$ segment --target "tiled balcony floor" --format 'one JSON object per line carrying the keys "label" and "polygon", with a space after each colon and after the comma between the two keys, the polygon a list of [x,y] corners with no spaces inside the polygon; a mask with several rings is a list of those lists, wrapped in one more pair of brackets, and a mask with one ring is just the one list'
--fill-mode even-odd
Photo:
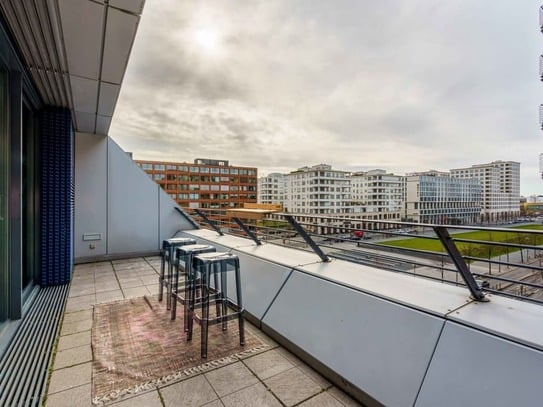
{"label": "tiled balcony floor", "polygon": [[[183,380],[156,388],[155,390],[124,398],[111,406],[149,407],[158,406],[207,406],[212,407],[227,406],[323,406],[327,407],[356,406],[360,405],[255,327],[247,323],[247,328],[255,332],[270,345],[269,350]],[[94,304],[158,293],[158,272],[161,260],[157,257],[151,257],[77,265],[74,272],[47,393],[46,406],[56,407],[69,406],[91,406],[91,363],[92,357],[91,342],[92,308]]]}

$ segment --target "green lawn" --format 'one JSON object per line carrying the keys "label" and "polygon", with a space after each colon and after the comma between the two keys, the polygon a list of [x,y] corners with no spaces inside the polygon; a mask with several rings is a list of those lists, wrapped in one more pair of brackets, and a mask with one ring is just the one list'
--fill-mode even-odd
{"label": "green lawn", "polygon": [[[511,232],[497,232],[479,231],[459,233],[451,235],[456,239],[463,239],[483,241],[502,242],[518,244],[535,245],[543,245],[543,234],[531,234],[523,233],[518,229],[543,230],[543,225],[530,225],[518,226],[511,228]],[[457,242],[456,244],[462,255],[484,258],[494,257],[508,252],[511,253],[519,250],[514,248],[465,242]],[[445,252],[444,248],[439,240],[435,240],[420,238],[408,238],[406,239],[394,240],[386,242],[381,242],[380,244],[388,246],[408,248],[436,252]]]}

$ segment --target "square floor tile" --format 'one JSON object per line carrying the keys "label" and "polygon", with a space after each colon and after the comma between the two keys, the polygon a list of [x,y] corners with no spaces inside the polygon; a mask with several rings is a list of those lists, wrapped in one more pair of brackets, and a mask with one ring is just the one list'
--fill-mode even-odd
{"label": "square floor tile", "polygon": [[58,351],[55,356],[54,367],[55,370],[72,366],[87,362],[92,362],[92,351],[90,345],[79,346],[81,347],[72,348],[62,351]]}
{"label": "square floor tile", "polygon": [[263,380],[294,367],[295,366],[291,363],[279,353],[275,350],[271,350],[246,359],[242,362],[250,368],[261,380]]}
{"label": "square floor tile", "polygon": [[336,399],[327,393],[323,392],[315,396],[299,405],[301,407],[344,407],[344,405]]}
{"label": "square floor tile", "polygon": [[86,320],[77,321],[73,322],[63,323],[60,336],[70,335],[76,333],[90,330],[92,326],[92,319],[84,319]]}
{"label": "square floor tile", "polygon": [[275,396],[279,398],[285,405],[290,406],[294,405],[322,391],[321,387],[306,375],[299,368],[294,368],[272,377],[264,382],[271,389]]}
{"label": "square floor tile", "polygon": [[262,383],[256,383],[256,384],[226,396],[221,399],[225,407],[252,407],[256,406],[261,407],[279,407],[283,405],[274,397],[272,393],[268,391]]}
{"label": "square floor tile", "polygon": [[237,362],[214,370],[205,374],[205,376],[219,396],[223,396],[234,392],[258,382],[258,380],[245,365],[240,362]]}
{"label": "square floor tile", "polygon": [[58,342],[57,351],[61,351],[82,346],[91,344],[91,332],[90,330],[84,331],[64,336],[60,336]]}
{"label": "square floor tile", "polygon": [[120,402],[112,404],[112,406],[119,407],[162,407],[163,405],[157,390],[148,392],[137,395],[132,396],[128,399],[124,398]]}
{"label": "square floor tile", "polygon": [[75,406],[82,407],[91,406],[91,384],[89,383],[84,385],[76,387],[63,391],[48,395],[45,402],[45,407],[71,407]]}
{"label": "square floor tile", "polygon": [[91,369],[92,371],[91,362],[63,369],[55,370],[52,372],[49,386],[49,393],[55,393],[83,385],[91,382]]}
{"label": "square floor tile", "polygon": [[203,375],[200,375],[184,381],[160,388],[159,391],[166,406],[173,406],[196,407],[217,399],[217,395]]}

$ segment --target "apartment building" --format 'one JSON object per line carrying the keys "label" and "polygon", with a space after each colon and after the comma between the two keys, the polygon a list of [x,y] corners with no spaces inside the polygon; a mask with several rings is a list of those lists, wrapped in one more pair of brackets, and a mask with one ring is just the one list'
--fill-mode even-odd
{"label": "apartment building", "polygon": [[309,214],[342,214],[350,212],[350,182],[347,171],[334,170],[330,165],[324,164],[320,164],[310,167],[304,167],[285,175],[286,184],[284,206],[286,211],[294,213]]}
{"label": "apartment building", "polygon": [[430,171],[426,172],[406,174],[406,216],[408,220],[423,223],[462,224],[473,224],[479,222],[481,211],[481,186],[477,178],[463,178],[453,177],[447,172]]}
{"label": "apartment building", "polygon": [[451,171],[451,177],[466,179],[474,178],[478,180],[482,189],[481,216],[482,221],[492,223],[515,219],[520,215],[519,201],[520,197],[520,163],[512,161],[496,161],[486,164],[478,164],[470,167],[453,169]]}
{"label": "apartment building", "polygon": [[258,186],[257,179],[257,168],[251,167],[231,166],[227,160],[204,159],[197,158],[193,163],[135,160],[136,164],[142,169],[172,197],[181,207],[193,209],[218,209],[241,208],[244,203],[256,203]]}
{"label": "apartment building", "polygon": [[283,205],[286,185],[285,184],[286,180],[284,174],[278,173],[271,173],[266,176],[258,178],[258,194],[257,199],[258,203],[264,204],[268,204]]}
{"label": "apartment building", "polygon": [[370,171],[353,173],[349,176],[351,188],[351,199],[352,211],[355,213],[364,213],[366,219],[400,220],[402,216],[403,202],[403,189],[405,177],[392,174],[380,169]]}

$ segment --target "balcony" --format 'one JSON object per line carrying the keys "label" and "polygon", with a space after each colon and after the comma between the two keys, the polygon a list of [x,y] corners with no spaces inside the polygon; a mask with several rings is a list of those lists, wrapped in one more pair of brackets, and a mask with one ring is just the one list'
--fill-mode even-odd
{"label": "balcony", "polygon": [[[261,405],[278,406],[300,403],[310,405],[321,405],[354,406],[359,404],[264,333],[254,325],[248,324],[247,330],[260,338],[266,346],[263,352],[243,356],[238,359],[209,368],[177,380],[171,380],[147,390],[132,394],[111,397],[110,403],[121,402],[115,406],[127,405],[162,406],[199,406],[204,405],[247,406]],[[91,343],[92,311],[95,304],[157,294],[160,263],[160,257],[141,257],[114,261],[82,264],[76,266],[67,301],[56,352],[53,363],[45,405],[54,407],[61,406],[92,406],[92,354]],[[170,317],[164,311],[164,318]]]}
{"label": "balcony", "polygon": [[[156,383],[138,394],[114,398],[107,404],[176,405],[196,405],[344,405],[447,406],[486,404],[497,406],[541,404],[540,379],[543,375],[543,314],[541,306],[541,232],[480,228],[489,238],[459,237],[443,225],[362,220],[367,239],[355,240],[342,236],[351,230],[341,217],[332,218],[344,224],[335,229],[328,221],[323,228],[342,242],[327,241],[315,216],[294,217],[286,214],[280,227],[245,224],[237,230],[232,223],[212,223],[185,215],[172,199],[107,135],[143,7],[144,1],[1,1],[0,52],[3,64],[1,75],[9,86],[0,96],[11,111],[1,130],[9,128],[14,142],[4,146],[10,161],[0,179],[7,187],[9,205],[0,205],[0,220],[10,219],[11,225],[0,224],[9,244],[0,251],[0,300],[9,299],[9,307],[0,306],[0,405],[40,405],[45,394],[47,405],[90,405],[92,385],[90,335],[92,325],[91,306],[117,300],[147,297],[151,302],[156,292],[156,256],[163,238],[186,236],[237,254],[241,258],[248,330],[267,344],[270,349],[217,366],[209,366],[192,376]],[[57,172],[38,174],[31,191],[21,191],[22,164],[43,161],[67,168],[60,184]],[[440,242],[446,250],[441,252],[396,246],[411,237]],[[21,287],[23,263],[30,258],[43,260],[29,287]],[[52,127],[28,132],[22,129],[23,118],[44,113]],[[38,231],[33,248],[21,233],[24,221],[42,222],[47,228]],[[527,236],[507,242],[492,240],[494,232]],[[51,200],[31,206],[26,198],[43,197],[42,192],[51,192]],[[51,135],[46,144],[51,151],[34,147],[44,134]],[[323,175],[323,184],[343,184],[340,178]],[[51,293],[53,308],[40,301]],[[470,229],[465,226],[454,226],[455,231]],[[178,342],[185,343],[181,329]]]}

